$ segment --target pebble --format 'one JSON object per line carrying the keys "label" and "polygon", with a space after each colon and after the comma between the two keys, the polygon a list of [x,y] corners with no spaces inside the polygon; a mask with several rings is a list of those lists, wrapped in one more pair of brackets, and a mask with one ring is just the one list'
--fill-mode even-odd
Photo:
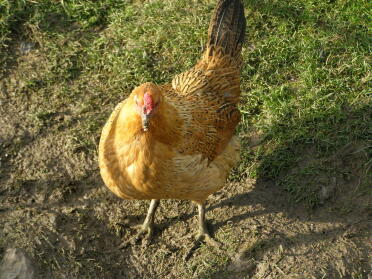
{"label": "pebble", "polygon": [[3,259],[0,266],[0,279],[31,279],[35,278],[35,270],[31,261],[28,257],[23,249],[17,248],[9,248],[5,251]]}

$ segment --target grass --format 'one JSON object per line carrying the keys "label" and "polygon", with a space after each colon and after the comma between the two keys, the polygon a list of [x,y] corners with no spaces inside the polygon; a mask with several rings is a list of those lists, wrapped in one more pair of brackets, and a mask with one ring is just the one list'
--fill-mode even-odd
{"label": "grass", "polygon": [[[361,175],[357,193],[370,195],[371,141],[371,64],[370,3],[366,0],[346,1],[324,0],[244,0],[247,19],[246,43],[243,50],[244,64],[242,71],[242,99],[240,107],[243,116],[238,131],[243,143],[242,159],[229,179],[242,182],[246,177],[272,180],[288,194],[292,202],[306,204],[310,209],[324,203],[319,194],[323,186],[329,185],[332,177]],[[61,1],[0,0],[0,80],[0,87],[26,114],[26,121],[36,136],[52,131],[65,131],[75,151],[94,158],[101,128],[116,104],[128,95],[135,86],[146,81],[160,83],[169,82],[174,75],[192,67],[199,57],[205,44],[207,27],[215,2],[210,0],[176,1],[65,0]],[[225,259],[213,259],[209,259],[221,267],[227,263]],[[252,147],[252,136],[259,137],[259,145]],[[26,43],[31,43],[31,52],[20,49]],[[207,266],[206,279],[213,268]],[[198,267],[191,266],[190,274]],[[347,161],[340,165],[338,161]]]}

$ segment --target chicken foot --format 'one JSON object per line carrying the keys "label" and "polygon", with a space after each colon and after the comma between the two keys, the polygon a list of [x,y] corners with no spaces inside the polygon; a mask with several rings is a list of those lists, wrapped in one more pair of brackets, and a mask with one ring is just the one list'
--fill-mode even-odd
{"label": "chicken foot", "polygon": [[119,246],[120,249],[126,247],[130,244],[137,244],[140,240],[145,241],[143,244],[148,245],[149,241],[150,241],[153,234],[154,228],[154,221],[155,213],[160,203],[160,200],[152,199],[144,222],[136,235],[128,241],[124,242],[123,244]]}
{"label": "chicken foot", "polygon": [[193,247],[189,249],[187,253],[185,254],[184,259],[187,260],[190,258],[194,250],[196,250],[200,245],[200,243],[204,241],[207,244],[218,249],[221,247],[221,244],[212,238],[207,228],[205,216],[206,209],[205,208],[205,203],[199,204],[198,202],[198,207],[199,227],[199,231],[195,241]]}
{"label": "chicken foot", "polygon": [[203,241],[205,241],[208,245],[216,247],[220,247],[220,244],[211,237],[207,228],[205,217],[205,213],[206,211],[205,207],[205,203],[201,204],[198,204],[198,208],[199,226],[199,232],[197,236],[196,241],[197,243]]}

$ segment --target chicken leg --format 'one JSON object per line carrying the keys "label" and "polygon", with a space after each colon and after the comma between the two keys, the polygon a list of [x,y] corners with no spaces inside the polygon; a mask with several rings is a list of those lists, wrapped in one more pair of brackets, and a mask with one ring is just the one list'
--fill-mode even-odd
{"label": "chicken leg", "polygon": [[206,225],[205,214],[206,209],[205,208],[205,203],[199,204],[198,202],[198,207],[199,227],[199,232],[197,236],[196,241],[197,243],[203,241],[204,241],[208,244],[215,247],[220,247],[220,243],[219,243],[212,238],[209,233]]}
{"label": "chicken leg", "polygon": [[199,246],[202,241],[203,241],[207,244],[218,249],[221,247],[221,244],[213,239],[210,235],[206,225],[205,212],[206,211],[205,206],[205,202],[201,203],[197,203],[198,207],[199,230],[199,231],[193,246],[189,249],[188,250],[184,257],[184,260],[188,260],[191,256],[194,250],[196,250]]}
{"label": "chicken leg", "polygon": [[135,244],[141,240],[145,240],[146,244],[150,241],[153,233],[154,227],[153,229],[154,223],[154,217],[157,209],[160,203],[160,200],[155,199],[151,199],[150,205],[145,220],[137,234],[132,238],[128,241],[124,242],[120,247],[120,248],[124,248],[130,244]]}

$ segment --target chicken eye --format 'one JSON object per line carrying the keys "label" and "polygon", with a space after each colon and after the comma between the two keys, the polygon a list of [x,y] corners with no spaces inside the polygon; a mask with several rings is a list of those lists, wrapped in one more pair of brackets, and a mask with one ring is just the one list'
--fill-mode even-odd
{"label": "chicken eye", "polygon": [[134,97],[135,104],[138,105],[138,99],[136,95]]}

